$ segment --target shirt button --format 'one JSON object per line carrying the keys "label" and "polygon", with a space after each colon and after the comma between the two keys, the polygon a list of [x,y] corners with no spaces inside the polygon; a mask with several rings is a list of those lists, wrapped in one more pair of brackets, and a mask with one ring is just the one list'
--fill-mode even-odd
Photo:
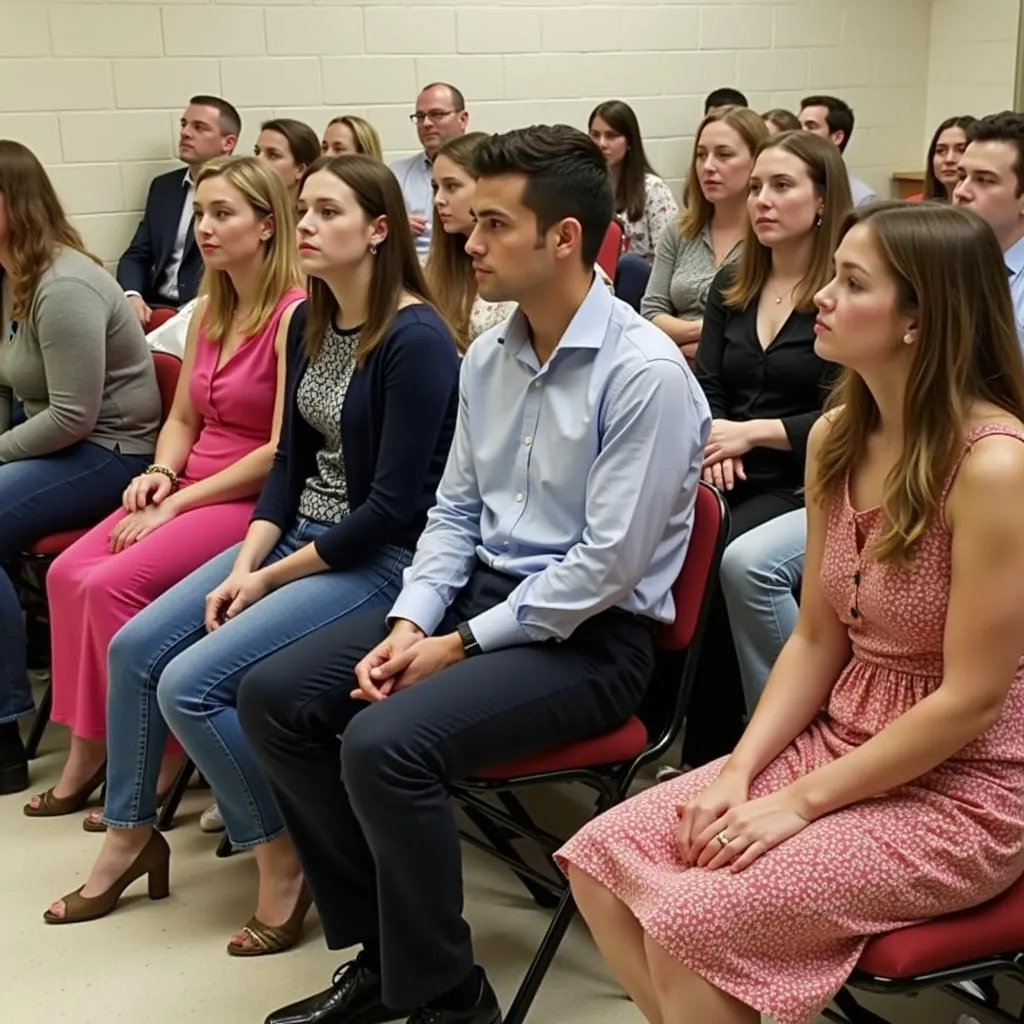
{"label": "shirt button", "polygon": [[506,540],[503,545],[504,549],[509,549],[510,547],[510,542]]}
{"label": "shirt button", "polygon": [[543,384],[540,380],[534,382],[533,386],[536,390],[542,388]]}
{"label": "shirt button", "polygon": [[532,436],[527,436],[525,437],[523,442],[525,446],[530,446],[533,440]]}
{"label": "shirt button", "polygon": [[515,496],[515,501],[520,504],[523,500],[523,496],[522,492],[518,492]]}

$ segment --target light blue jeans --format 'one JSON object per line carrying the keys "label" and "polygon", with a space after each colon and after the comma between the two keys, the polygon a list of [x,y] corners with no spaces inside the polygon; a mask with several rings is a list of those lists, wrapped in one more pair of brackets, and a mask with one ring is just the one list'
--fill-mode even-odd
{"label": "light blue jeans", "polygon": [[[156,788],[169,726],[213,789],[233,846],[246,848],[270,841],[284,830],[276,804],[238,724],[235,702],[240,681],[254,664],[308,634],[355,611],[379,605],[382,616],[400,591],[402,573],[411,561],[411,552],[389,544],[349,570],[316,574],[282,586],[210,634],[204,627],[205,596],[229,575],[240,545],[235,546],[202,566],[156,600],[115,634],[109,650],[107,788],[104,821],[111,828],[134,828],[156,822]],[[264,564],[280,560],[315,539],[328,527],[300,519],[277,545]]]}
{"label": "light blue jeans", "polygon": [[721,566],[720,577],[741,674],[747,713],[752,713],[763,691],[774,663],[795,626],[798,608],[797,594],[803,571],[806,543],[806,516],[802,508],[774,518],[744,534],[726,547]]}

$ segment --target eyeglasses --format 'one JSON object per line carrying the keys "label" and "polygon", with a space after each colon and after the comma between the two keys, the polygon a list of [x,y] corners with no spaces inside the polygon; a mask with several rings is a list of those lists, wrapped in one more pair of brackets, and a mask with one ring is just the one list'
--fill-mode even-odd
{"label": "eyeglasses", "polygon": [[417,112],[408,116],[411,122],[417,124],[422,124],[428,119],[435,122],[458,112],[457,110],[445,110],[435,109],[424,112]]}

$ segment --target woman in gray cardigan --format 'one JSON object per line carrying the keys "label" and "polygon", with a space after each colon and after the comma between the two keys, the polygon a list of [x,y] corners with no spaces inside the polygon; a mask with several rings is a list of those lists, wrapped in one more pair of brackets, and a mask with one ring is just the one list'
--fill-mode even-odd
{"label": "woman in gray cardigan", "polygon": [[[160,398],[151,358],[142,330],[118,284],[86,251],[78,232],[70,225],[45,171],[35,156],[19,143],[0,139],[0,266],[4,272],[0,299],[0,565],[49,533],[92,525],[116,507],[129,481],[145,468],[152,455],[160,418]],[[15,792],[28,786],[27,767],[16,720],[34,707],[28,685],[22,616],[15,592],[7,573],[0,567],[0,793]],[[22,402],[26,419],[13,426],[12,415],[16,401]]]}

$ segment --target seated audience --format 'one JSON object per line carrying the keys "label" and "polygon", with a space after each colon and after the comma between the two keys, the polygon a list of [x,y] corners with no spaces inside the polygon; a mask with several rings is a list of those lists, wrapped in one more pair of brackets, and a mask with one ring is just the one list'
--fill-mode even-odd
{"label": "seated audience", "polygon": [[647,1020],[661,1024],[757,1024],[761,1019],[810,1024],[847,979],[871,936],[984,903],[1018,880],[1024,860],[1024,534],[1024,381],[999,249],[978,217],[941,205],[886,205],[853,215],[836,257],[836,277],[817,295],[819,355],[847,367],[830,412],[813,428],[809,448],[807,565],[798,621],[742,740],[729,758],[649,789],[588,825],[559,854],[576,899],[608,963]]}
{"label": "seated audience", "polygon": [[199,95],[192,98],[180,121],[178,157],[186,164],[185,169],[172,171],[155,178],[150,186],[143,215],[131,242],[118,263],[116,276],[143,327],[148,326],[153,306],[178,308],[196,296],[204,265],[194,240],[192,212],[197,172],[205,162],[215,157],[233,153],[241,128],[241,121],[237,111],[231,104],[217,97]]}
{"label": "seated audience", "polygon": [[788,110],[781,108],[776,108],[765,112],[762,116],[771,135],[779,134],[785,131],[800,130],[802,126],[798,117]]}
{"label": "seated audience", "polygon": [[958,182],[954,189],[953,203],[973,210],[991,225],[1002,251],[1009,280],[1014,316],[1022,346],[1024,346],[1024,114],[1005,111],[979,119],[967,129],[968,144],[958,166]]}
{"label": "seated audience", "polygon": [[722,87],[713,90],[706,96],[704,106],[704,116],[714,113],[719,113],[729,106],[748,107],[748,100],[744,93],[734,87]]}
{"label": "seated audience", "polygon": [[[723,492],[730,509],[730,543],[753,528],[803,504],[802,487],[808,433],[822,410],[834,369],[816,354],[814,294],[829,280],[838,232],[852,205],[844,166],[836,147],[805,132],[790,132],[769,138],[760,147],[750,181],[748,205],[750,234],[738,265],[723,269],[712,284],[695,371],[712,410],[713,424],[705,454],[704,479]],[[742,691],[724,601],[717,594],[707,622],[701,665],[690,706],[684,751],[685,764],[699,765],[731,749],[743,726]]]}
{"label": "seated audience", "polygon": [[730,108],[705,116],[696,135],[686,191],[694,199],[684,208],[676,230],[665,230],[658,244],[653,268],[641,306],[641,313],[668,334],[690,361],[695,357],[701,334],[702,320],[712,279],[721,267],[737,258],[750,225],[747,214],[748,183],[756,149],[768,134],[762,118],[746,108]]}
{"label": "seated audience", "polygon": [[322,151],[324,155],[338,156],[343,155],[364,154],[379,160],[383,160],[383,151],[377,130],[371,123],[356,115],[344,115],[333,118],[327,125],[322,142]]}
{"label": "seated audience", "polygon": [[312,128],[304,122],[289,118],[279,118],[263,122],[260,133],[254,146],[254,155],[269,165],[282,179],[294,204],[297,199],[300,182],[308,169],[321,156],[321,144]]}
{"label": "seated audience", "polygon": [[469,122],[463,95],[458,89],[448,83],[435,83],[425,87],[417,98],[415,112],[409,116],[416,128],[422,151],[392,164],[391,168],[399,182],[405,201],[412,232],[416,239],[416,248],[421,261],[426,259],[430,248],[433,198],[431,176],[432,163],[443,143],[465,133]]}
{"label": "seated audience", "polygon": [[678,351],[666,337],[611,297],[592,269],[613,212],[613,196],[603,157],[587,135],[565,126],[540,126],[490,137],[477,149],[476,227],[467,247],[480,266],[479,289],[488,300],[520,303],[513,319],[476,339],[463,360],[457,433],[437,497],[400,595],[387,617],[376,609],[313,632],[251,671],[239,691],[239,714],[299,850],[330,948],[363,947],[327,990],[269,1015],[270,1023],[322,1024],[402,1018],[435,1024],[496,1024],[501,1018],[495,995],[474,957],[463,905],[459,838],[447,787],[470,775],[612,729],[629,717],[646,688],[653,661],[653,625],[673,618],[671,587],[687,548],[708,418],[706,403]]}
{"label": "seated audience", "polygon": [[[798,119],[803,129],[829,139],[844,153],[852,136],[854,125],[854,112],[846,102],[835,96],[808,96],[802,100]],[[878,197],[874,190],[856,175],[848,169],[849,185],[855,207],[877,201]]]}
{"label": "seated audience", "polygon": [[[53,720],[71,728],[71,748],[58,783],[24,807],[28,816],[47,817],[79,812],[104,779],[107,756],[107,657],[110,641],[126,622],[190,572],[241,539],[275,452],[283,400],[284,340],[292,310],[303,298],[295,255],[293,206],[278,176],[254,157],[211,160],[199,171],[194,203],[196,240],[206,268],[197,315],[192,318],[174,403],[158,437],[153,464],[128,484],[118,509],[57,558],[47,575],[52,638]],[[137,751],[139,726],[122,705],[111,703],[112,744],[126,742]],[[167,762],[158,791],[168,792],[179,763]],[[103,830],[101,819],[86,819],[87,830]],[[108,779],[111,790],[120,783],[112,766]]]}
{"label": "seated audience", "polygon": [[298,861],[269,788],[238,726],[234,698],[241,678],[260,659],[353,612],[376,608],[378,618],[394,600],[441,473],[455,424],[459,362],[449,330],[428,302],[396,180],[383,164],[365,156],[321,159],[305,176],[300,196],[300,259],[311,283],[306,315],[298,314],[289,335],[287,380],[280,446],[244,541],[209,561],[136,616],[115,636],[110,648],[109,788],[104,819],[110,830],[85,888],[55,903],[46,914],[51,923],[85,920],[112,911],[124,887],[145,874],[160,881],[166,874],[169,850],[154,827],[160,755],[170,727],[213,788],[233,846],[254,849],[260,879],[255,915],[227,946],[233,956],[279,953],[297,942],[310,901]]}
{"label": "seated audience", "polygon": [[911,201],[932,200],[951,203],[954,188],[958,180],[957,168],[967,146],[967,129],[977,120],[972,115],[962,115],[946,119],[937,128],[929,145],[926,162],[923,192],[910,198]]}
{"label": "seated audience", "polygon": [[[0,423],[0,793],[18,792],[28,786],[27,762],[16,720],[34,709],[27,674],[23,617],[13,585],[2,565],[48,534],[92,525],[116,506],[124,489],[151,459],[161,414],[159,389],[142,329],[122,291],[96,258],[87,252],[77,231],[72,227],[38,158],[20,143],[0,139],[0,266],[4,267],[0,295]],[[24,420],[13,425],[12,412],[16,397],[23,403]]]}
{"label": "seated audience", "polygon": [[739,669],[746,713],[752,713],[767,682],[771,669],[796,624],[798,609],[797,595],[803,572],[806,543],[806,514],[801,508],[783,514],[753,528],[727,545],[720,567],[720,580]]}
{"label": "seated audience", "polygon": [[655,174],[647,159],[637,118],[631,106],[619,100],[609,100],[592,110],[588,124],[589,134],[604,154],[613,184],[616,214],[623,226],[627,251],[652,262],[657,244],[665,228],[674,223],[678,214],[678,206],[665,182]]}

